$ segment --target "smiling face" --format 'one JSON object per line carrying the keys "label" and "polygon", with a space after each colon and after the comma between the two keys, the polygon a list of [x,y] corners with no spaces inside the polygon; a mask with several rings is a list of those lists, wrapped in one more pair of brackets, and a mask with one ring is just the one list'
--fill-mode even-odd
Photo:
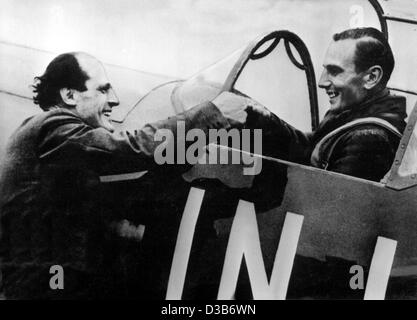
{"label": "smiling face", "polygon": [[365,87],[365,80],[366,72],[357,72],[355,66],[355,53],[357,40],[353,39],[344,39],[346,40],[333,41],[330,45],[325,56],[323,65],[324,69],[319,82],[319,87],[325,89],[330,101],[331,109],[341,109],[360,103],[366,99],[368,95],[368,91]]}
{"label": "smiling face", "polygon": [[111,122],[111,116],[112,108],[118,105],[119,101],[114,91],[109,82],[103,66],[99,61],[92,57],[85,54],[77,54],[76,57],[81,69],[87,74],[89,78],[85,83],[87,90],[83,91],[74,90],[75,110],[80,117],[89,125],[95,128],[100,127],[105,128],[105,129],[113,132],[114,128]]}

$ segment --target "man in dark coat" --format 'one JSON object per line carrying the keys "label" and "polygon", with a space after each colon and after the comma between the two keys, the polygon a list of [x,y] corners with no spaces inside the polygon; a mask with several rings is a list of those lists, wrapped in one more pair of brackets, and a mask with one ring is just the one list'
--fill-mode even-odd
{"label": "man in dark coat", "polygon": [[326,54],[323,65],[324,69],[319,82],[319,87],[325,90],[329,98],[331,108],[325,115],[317,130],[306,134],[292,127],[274,115],[270,119],[263,118],[264,150],[275,150],[269,153],[280,158],[374,181],[380,181],[389,170],[393,161],[405,125],[406,112],[405,97],[391,95],[386,86],[394,67],[394,58],[389,43],[381,32],[373,28],[356,28],[335,34]]}
{"label": "man in dark coat", "polygon": [[[389,43],[381,32],[373,28],[358,28],[344,31],[334,35],[326,54],[323,65],[324,69],[319,82],[319,87],[325,90],[329,97],[330,109],[325,115],[317,130],[311,133],[303,133],[273,115],[268,119],[263,117],[263,136],[268,142],[264,144],[264,150],[272,150],[271,155],[284,159],[332,171],[378,182],[385,176],[390,169],[406,124],[406,105],[404,97],[391,95],[386,86],[394,67],[394,58]],[[331,257],[325,262],[296,255],[291,283],[288,293],[289,298],[311,297],[336,299],[341,298],[363,298],[363,291],[353,290],[349,287],[350,268],[355,262]]]}
{"label": "man in dark coat", "polygon": [[[107,78],[103,65],[96,58],[84,53],[66,53],[55,58],[49,65],[34,87],[36,95],[33,100],[45,111],[25,120],[10,138],[2,167],[0,181],[1,209],[1,260],[2,284],[6,297],[14,299],[94,298],[123,297],[123,290],[120,286],[120,274],[113,272],[112,263],[106,257],[105,241],[109,218],[104,217],[100,205],[103,200],[99,192],[99,175],[120,173],[129,169],[136,171],[150,170],[158,168],[154,158],[155,149],[161,142],[154,139],[158,129],[170,130],[175,136],[178,121],[184,121],[185,129],[197,128],[207,132],[211,128],[231,128],[231,123],[240,124],[245,121],[246,99],[221,95],[215,101],[216,105],[210,102],[204,103],[176,116],[139,128],[133,132],[126,131],[115,132],[110,119],[111,111],[119,102]],[[51,279],[62,266],[63,277]],[[176,138],[168,142],[176,145]]]}
{"label": "man in dark coat", "polygon": [[[323,65],[324,69],[318,85],[327,92],[331,107],[325,115],[316,131],[309,133],[303,133],[279,118],[279,114],[248,119],[247,127],[262,128],[262,148],[264,155],[299,163],[369,180],[380,181],[389,170],[393,161],[402,133],[406,125],[406,106],[404,97],[391,95],[386,86],[394,67],[394,57],[388,42],[381,32],[373,28],[359,28],[344,31],[334,36],[325,56]],[[363,291],[350,289],[349,282],[351,276],[350,267],[357,263],[333,257],[324,262],[315,259],[296,255],[287,297],[292,298],[363,298]],[[273,190],[276,198],[278,184],[286,178],[277,179],[271,174],[272,179],[260,186],[258,195]],[[249,281],[247,276],[238,286],[236,297],[251,298]],[[219,267],[213,268],[213,279],[218,279],[222,267],[221,262]],[[206,286],[212,288],[210,293],[215,297],[219,288],[213,282]],[[201,269],[211,265],[202,257]],[[198,296],[203,296],[201,286],[193,292]],[[235,204],[233,196],[225,196],[229,203]],[[202,279],[210,272],[202,271]],[[224,209],[225,205],[219,209],[214,206],[213,211]],[[216,193],[212,199],[220,197]],[[260,200],[257,195],[253,200]],[[264,170],[260,176],[265,175]]]}

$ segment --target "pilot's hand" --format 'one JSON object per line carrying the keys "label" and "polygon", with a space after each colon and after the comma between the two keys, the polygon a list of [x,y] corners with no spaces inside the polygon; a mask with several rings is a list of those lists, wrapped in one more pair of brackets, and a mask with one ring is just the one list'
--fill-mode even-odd
{"label": "pilot's hand", "polygon": [[232,126],[241,125],[245,124],[248,116],[248,112],[258,114],[264,116],[269,116],[271,112],[257,102],[250,98],[245,96],[229,92],[223,92],[212,101],[219,109],[222,113],[229,121]]}

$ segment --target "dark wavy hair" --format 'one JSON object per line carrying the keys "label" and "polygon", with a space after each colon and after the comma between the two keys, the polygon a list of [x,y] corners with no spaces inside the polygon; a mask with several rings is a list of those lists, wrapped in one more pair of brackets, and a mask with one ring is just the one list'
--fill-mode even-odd
{"label": "dark wavy hair", "polygon": [[359,28],[349,29],[333,35],[333,40],[335,41],[347,39],[359,39],[368,37],[373,39],[366,39],[357,42],[355,54],[355,66],[358,73],[366,70],[372,66],[377,65],[381,66],[383,73],[381,84],[386,85],[392,73],[395,63],[393,53],[387,39],[383,33],[374,28],[368,27],[364,28]]}
{"label": "dark wavy hair", "polygon": [[43,75],[34,78],[35,82],[33,86],[33,92],[36,94],[33,98],[34,103],[40,106],[40,108],[46,111],[53,106],[60,104],[62,101],[60,94],[60,89],[64,88],[75,89],[80,91],[84,91],[87,89],[85,83],[89,78],[85,71],[82,70],[75,56],[75,53],[65,53],[58,56],[51,61],[47,67]]}

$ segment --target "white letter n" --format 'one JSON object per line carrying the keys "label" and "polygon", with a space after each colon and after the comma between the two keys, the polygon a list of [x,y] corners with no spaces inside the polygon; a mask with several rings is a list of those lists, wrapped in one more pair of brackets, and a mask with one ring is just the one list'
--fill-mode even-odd
{"label": "white letter n", "polygon": [[270,284],[268,281],[262,254],[256,217],[254,206],[252,203],[240,200],[230,233],[222,275],[217,299],[223,300],[228,299],[233,299],[243,256],[246,262],[253,295],[254,299],[285,299],[301,229],[304,216],[291,213],[287,213],[282,230],[279,244],[275,259]]}

